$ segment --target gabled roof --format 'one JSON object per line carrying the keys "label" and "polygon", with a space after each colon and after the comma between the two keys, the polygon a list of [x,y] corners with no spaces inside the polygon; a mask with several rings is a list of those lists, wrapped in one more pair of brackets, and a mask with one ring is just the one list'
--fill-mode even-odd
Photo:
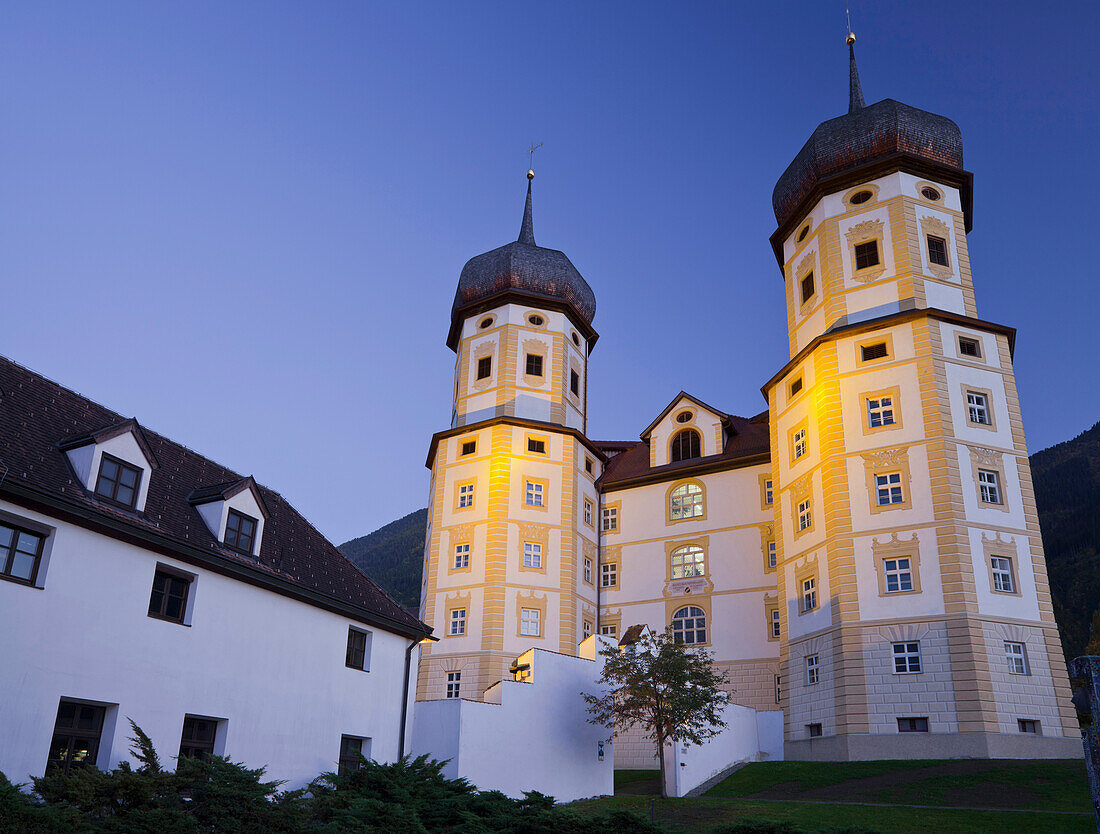
{"label": "gabled roof", "polygon": [[643,440],[647,440],[654,429],[676,406],[681,401],[686,399],[693,403],[698,407],[706,410],[719,417],[723,424],[728,423],[730,415],[712,407],[699,399],[682,390],[649,426],[642,432],[640,436]]}
{"label": "gabled roof", "polygon": [[138,445],[150,466],[154,469],[159,468],[159,463],[140,425],[135,418],[129,418],[119,422],[61,440],[58,444],[58,448],[62,451],[66,451],[84,446],[93,443],[100,443],[105,442],[128,432],[132,433]]}
{"label": "gabled roof", "polygon": [[[142,514],[120,509],[97,499],[77,478],[58,442],[63,437],[68,445],[129,423],[127,430],[137,425],[110,410],[7,359],[0,356],[0,456],[9,471],[0,483],[0,497],[137,545],[412,638],[421,638],[432,629],[406,612],[307,521],[281,495],[154,432],[142,429],[140,434],[160,468],[149,480],[147,501]],[[212,489],[214,484],[225,492],[253,487],[268,512],[258,554],[252,558],[229,550],[213,536],[188,498]]]}
{"label": "gabled roof", "polygon": [[188,502],[193,505],[198,505],[217,500],[228,500],[246,489],[251,490],[265,518],[269,515],[260,490],[252,475],[233,481],[198,488],[192,491],[187,497]]}

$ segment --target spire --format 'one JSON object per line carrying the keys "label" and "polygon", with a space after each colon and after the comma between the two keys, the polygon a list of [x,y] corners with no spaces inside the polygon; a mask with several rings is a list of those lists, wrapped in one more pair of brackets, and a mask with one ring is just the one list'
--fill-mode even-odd
{"label": "spire", "polygon": [[532,182],[534,174],[533,170],[528,170],[528,185],[524,212],[518,242],[535,247],[535,242],[533,232],[532,207]]}
{"label": "spire", "polygon": [[861,87],[854,51],[855,36],[850,30],[846,39],[849,49],[849,57],[850,61],[849,76],[850,97],[849,110],[849,114],[855,113],[865,107],[865,103]]}

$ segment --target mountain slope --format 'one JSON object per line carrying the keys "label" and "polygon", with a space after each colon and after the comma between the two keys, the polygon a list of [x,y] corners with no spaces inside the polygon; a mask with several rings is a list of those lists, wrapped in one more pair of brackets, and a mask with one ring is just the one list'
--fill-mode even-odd
{"label": "mountain slope", "polygon": [[418,608],[421,588],[421,577],[427,518],[427,508],[413,512],[366,535],[341,544],[339,548],[347,557],[403,606],[410,608]]}

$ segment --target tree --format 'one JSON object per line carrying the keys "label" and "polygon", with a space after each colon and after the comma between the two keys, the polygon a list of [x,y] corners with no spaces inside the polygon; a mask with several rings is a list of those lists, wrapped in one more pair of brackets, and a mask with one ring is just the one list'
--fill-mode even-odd
{"label": "tree", "polygon": [[1091,656],[1100,656],[1100,608],[1098,608],[1092,617],[1091,637],[1084,651],[1084,655]]}
{"label": "tree", "polygon": [[647,630],[638,642],[622,649],[613,645],[606,645],[599,651],[605,662],[599,684],[607,689],[602,695],[582,694],[588,705],[589,722],[609,728],[614,737],[637,724],[656,745],[660,764],[662,797],[667,797],[666,782],[665,744],[670,742],[698,745],[717,734],[727,725],[720,715],[728,700],[728,695],[721,687],[726,678],[714,668],[712,656],[704,649],[693,649],[676,641],[669,627],[663,634],[655,635]]}

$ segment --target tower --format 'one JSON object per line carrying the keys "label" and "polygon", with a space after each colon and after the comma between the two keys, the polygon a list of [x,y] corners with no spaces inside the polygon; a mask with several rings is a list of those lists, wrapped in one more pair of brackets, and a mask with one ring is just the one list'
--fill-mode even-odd
{"label": "tower", "polygon": [[594,578],[597,556],[595,483],[604,457],[585,437],[588,357],[598,337],[591,324],[595,311],[594,293],[564,253],[536,245],[533,230],[531,181],[535,173],[528,171],[527,196],[518,240],[471,259],[461,271],[446,344],[456,353],[452,427],[433,436],[427,461],[431,472],[429,527],[426,535],[422,618],[433,626],[441,642],[423,650],[417,688],[418,700],[448,697],[481,698],[485,689],[512,672],[511,661],[531,646],[576,655],[577,644],[596,629],[597,598]]}
{"label": "tower", "polygon": [[972,175],[963,168],[961,132],[954,121],[889,99],[865,105],[849,34],[849,112],[820,124],[774,187],[773,205],[778,226],[771,240],[786,286],[790,360],[768,383],[780,603],[783,610],[781,651],[788,758],[830,759],[971,756],[1077,756],[1077,733],[1048,585],[1012,361],[1015,330],[978,319],[966,240],[972,224]]}

